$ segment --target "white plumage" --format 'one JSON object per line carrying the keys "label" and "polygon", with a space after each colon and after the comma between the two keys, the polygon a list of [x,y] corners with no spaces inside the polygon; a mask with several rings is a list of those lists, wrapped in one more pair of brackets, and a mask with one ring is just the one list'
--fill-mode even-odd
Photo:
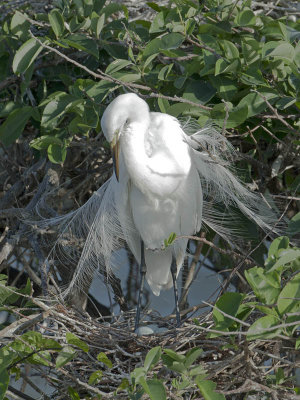
{"label": "white plumage", "polygon": [[[147,103],[135,94],[131,93],[118,96],[105,110],[101,123],[105,137],[115,150],[115,159],[118,177],[114,174],[81,208],[65,216],[43,221],[45,225],[60,224],[62,233],[57,245],[64,245],[63,251],[67,253],[68,264],[73,261],[75,270],[72,281],[65,293],[70,292],[74,286],[80,285],[100,267],[105,267],[108,271],[114,267],[112,254],[126,241],[137,262],[141,260],[141,239],[145,245],[145,257],[147,269],[146,278],[154,294],[159,296],[160,290],[173,286],[170,270],[173,252],[176,259],[177,275],[183,263],[187,243],[187,239],[179,236],[193,235],[199,231],[203,222],[226,239],[233,238],[239,232],[234,232],[233,210],[238,209],[264,229],[269,231],[276,220],[276,216],[261,200],[259,196],[249,191],[235,176],[231,171],[230,161],[234,150],[226,139],[212,127],[205,128],[190,135],[185,133],[178,120],[167,114],[150,112]],[[83,249],[78,258],[76,247],[70,241],[71,236],[76,241],[84,239]],[[174,232],[178,237],[170,247],[164,248],[164,241]]]}

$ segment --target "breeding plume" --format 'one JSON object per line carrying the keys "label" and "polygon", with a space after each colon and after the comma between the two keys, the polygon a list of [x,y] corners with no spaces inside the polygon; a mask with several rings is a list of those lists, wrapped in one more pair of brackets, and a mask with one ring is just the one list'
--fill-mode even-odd
{"label": "breeding plume", "polygon": [[[61,223],[61,240],[72,237],[85,240],[78,262],[76,251],[72,245],[65,245],[63,250],[68,252],[67,262],[76,264],[72,281],[66,292],[90,278],[98,268],[104,267],[108,271],[114,267],[114,254],[125,240],[140,267],[140,287],[135,328],[138,328],[141,298],[145,277],[154,294],[158,296],[160,291],[174,286],[174,291],[178,325],[180,323],[176,279],[184,260],[187,243],[187,238],[182,237],[198,233],[202,225],[210,227],[225,239],[233,240],[240,233],[233,230],[234,210],[238,209],[265,230],[270,230],[274,222],[274,213],[262,201],[259,196],[249,191],[234,175],[230,163],[234,150],[224,136],[211,127],[196,130],[192,135],[176,118],[169,115],[150,111],[147,103],[135,94],[130,93],[117,96],[105,110],[101,122],[103,132],[112,149],[114,168],[113,176],[79,209],[67,215],[50,220],[52,224]],[[165,241],[172,233],[176,233],[176,240],[169,246],[165,247]]]}

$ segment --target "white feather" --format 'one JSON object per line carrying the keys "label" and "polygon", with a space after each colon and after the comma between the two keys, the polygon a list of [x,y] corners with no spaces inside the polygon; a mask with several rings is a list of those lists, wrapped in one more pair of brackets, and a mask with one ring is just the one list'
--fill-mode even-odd
{"label": "white feather", "polygon": [[[114,266],[114,254],[126,241],[137,262],[140,263],[140,243],[143,239],[146,249],[145,254],[147,269],[146,277],[154,294],[158,295],[161,289],[169,288],[172,284],[170,269],[172,253],[176,256],[178,274],[183,262],[187,243],[186,238],[179,238],[168,248],[164,249],[164,241],[173,231],[178,236],[192,235],[200,230],[202,221],[224,238],[232,240],[239,235],[234,226],[234,210],[237,209],[254,221],[264,230],[278,232],[273,227],[278,218],[273,211],[263,204],[259,196],[249,191],[234,174],[231,164],[234,150],[228,141],[211,126],[195,131],[195,127],[190,124],[180,124],[176,119],[168,115],[159,113],[150,113],[147,104],[135,94],[128,94],[117,97],[107,108],[101,121],[103,130],[108,141],[112,143],[118,131],[121,150],[119,157],[120,171],[119,181],[113,176],[91,197],[89,201],[77,210],[61,217],[43,220],[39,223],[44,226],[58,225],[60,233],[56,245],[66,256],[62,261],[74,268],[73,278],[65,293],[70,293],[75,286],[82,286],[100,267],[109,272]],[[78,245],[81,250],[78,258]]]}

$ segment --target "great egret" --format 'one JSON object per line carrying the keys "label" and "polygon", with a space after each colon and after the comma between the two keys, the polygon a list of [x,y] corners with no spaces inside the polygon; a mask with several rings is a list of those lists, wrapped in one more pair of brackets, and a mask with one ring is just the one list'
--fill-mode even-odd
{"label": "great egret", "polygon": [[[200,229],[203,222],[227,240],[235,235],[232,220],[232,209],[239,209],[265,230],[269,230],[276,220],[276,216],[261,200],[259,196],[249,191],[231,171],[231,158],[234,150],[226,139],[212,127],[197,130],[193,135],[187,135],[177,119],[169,115],[156,112],[150,112],[147,103],[136,94],[129,93],[117,96],[105,110],[101,122],[103,132],[112,149],[114,165],[114,174],[81,208],[67,215],[50,220],[46,220],[46,224],[62,224],[62,238],[86,238],[78,263],[73,245],[63,245],[68,254],[68,263],[74,260],[75,268],[73,278],[65,293],[69,293],[73,288],[91,277],[99,266],[104,266],[108,270],[114,266],[114,251],[120,247],[120,240],[126,241],[140,267],[140,285],[135,326],[137,330],[139,322],[141,297],[145,277],[154,294],[158,296],[161,290],[174,286],[177,324],[180,325],[176,280],[184,259],[188,239],[181,237],[196,234]],[[165,248],[165,240],[174,232],[178,237],[171,245]]]}

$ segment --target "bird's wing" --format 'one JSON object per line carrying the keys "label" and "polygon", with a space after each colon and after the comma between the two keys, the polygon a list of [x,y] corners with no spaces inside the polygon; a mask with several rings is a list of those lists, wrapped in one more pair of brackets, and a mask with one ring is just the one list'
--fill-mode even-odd
{"label": "bird's wing", "polygon": [[189,149],[185,141],[185,136],[178,121],[178,120],[167,114],[150,112],[150,125],[149,130],[145,138],[145,144],[146,152],[149,158],[147,163],[152,172],[158,176],[165,177],[163,176],[173,177],[173,179],[178,181],[182,177],[186,175],[189,171],[191,164]]}

